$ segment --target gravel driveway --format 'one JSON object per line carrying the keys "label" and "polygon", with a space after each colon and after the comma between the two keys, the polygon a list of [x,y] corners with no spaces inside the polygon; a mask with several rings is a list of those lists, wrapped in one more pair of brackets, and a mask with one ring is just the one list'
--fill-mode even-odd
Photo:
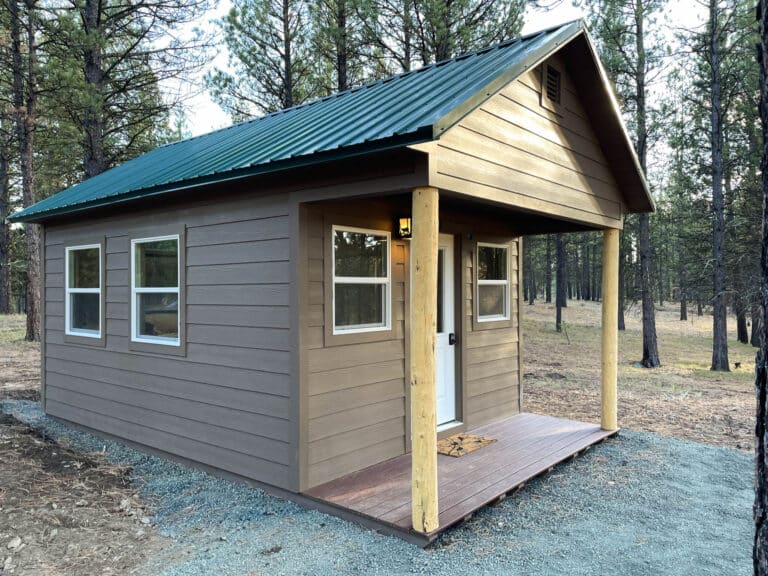
{"label": "gravel driveway", "polygon": [[449,531],[426,550],[269,496],[259,490],[224,480],[71,428],[42,415],[36,402],[11,401],[0,403],[0,409],[28,423],[44,428],[48,434],[82,451],[104,451],[110,460],[128,464],[146,502],[156,510],[152,522],[159,532],[172,540],[171,552],[154,559],[145,569],[152,576],[292,574],[490,574],[565,576],[615,574],[623,576],[702,575],[751,575],[752,507],[752,457],[735,451],[644,433],[624,431],[570,463],[562,465],[494,508],[485,508],[465,524]]}

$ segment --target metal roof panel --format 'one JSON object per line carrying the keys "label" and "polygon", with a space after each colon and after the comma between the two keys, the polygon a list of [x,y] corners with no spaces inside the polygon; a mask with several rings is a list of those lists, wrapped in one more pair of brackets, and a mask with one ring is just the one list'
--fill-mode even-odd
{"label": "metal roof panel", "polygon": [[358,153],[362,145],[376,148],[422,142],[427,134],[437,137],[446,124],[464,115],[463,108],[491,95],[485,93],[515,68],[520,74],[533,53],[543,57],[562,42],[583,33],[583,24],[576,21],[378,81],[203,135],[162,146],[48,198],[12,216],[11,221],[40,221],[52,216],[199,185],[282,169],[290,161],[299,161],[303,164],[325,161],[325,152],[335,151],[341,155]]}

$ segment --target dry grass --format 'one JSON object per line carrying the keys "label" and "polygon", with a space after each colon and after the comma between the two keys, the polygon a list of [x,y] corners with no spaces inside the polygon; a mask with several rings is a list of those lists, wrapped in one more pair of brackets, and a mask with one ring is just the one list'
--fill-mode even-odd
{"label": "dry grass", "polygon": [[9,398],[35,399],[39,396],[40,364],[39,343],[25,341],[26,319],[24,315],[11,315],[9,316],[0,316],[0,399]]}
{"label": "dry grass", "polygon": [[[657,330],[661,368],[649,370],[638,366],[642,350],[641,320],[639,309],[630,310],[626,315],[627,330],[619,334],[619,422],[622,427],[654,432],[747,451],[753,447],[754,405],[753,383],[755,348],[735,342],[735,323],[729,318],[729,356],[733,370],[729,373],[711,372],[711,315],[697,317],[689,314],[689,321],[680,323],[678,308],[670,306],[657,311]],[[554,306],[540,303],[525,307],[523,324],[524,336],[524,406],[526,410],[588,421],[599,421],[600,399],[600,303],[570,302],[565,312],[565,333],[554,332]]]}

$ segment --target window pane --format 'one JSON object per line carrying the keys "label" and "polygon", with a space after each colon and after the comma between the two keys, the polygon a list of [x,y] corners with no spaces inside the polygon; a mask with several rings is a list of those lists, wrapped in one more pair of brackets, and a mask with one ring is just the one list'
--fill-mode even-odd
{"label": "window pane", "polygon": [[70,288],[99,288],[100,281],[99,274],[99,248],[87,248],[89,249],[73,250],[68,252],[69,263],[68,280]]}
{"label": "window pane", "polygon": [[335,286],[335,327],[382,327],[386,325],[386,305],[385,301],[386,295],[386,286],[379,284],[337,284]]}
{"label": "window pane", "polygon": [[98,332],[100,323],[100,294],[96,293],[74,293],[70,295],[70,330],[84,330]]}
{"label": "window pane", "polygon": [[506,313],[506,305],[505,301],[506,295],[506,285],[482,285],[478,286],[479,300],[479,313],[480,317],[491,316],[505,317]]}
{"label": "window pane", "polygon": [[334,236],[335,276],[340,277],[374,277],[383,278],[387,276],[387,236],[373,234],[336,230]]}
{"label": "window pane", "polygon": [[478,246],[478,278],[484,280],[507,280],[507,249],[505,248],[486,246]]}
{"label": "window pane", "polygon": [[135,244],[135,272],[136,276],[135,283],[136,287],[178,287],[178,243],[177,239],[167,240],[144,242]]}
{"label": "window pane", "polygon": [[139,336],[161,337],[174,339],[178,339],[178,295],[174,293],[143,293],[137,295],[137,312],[138,332]]}

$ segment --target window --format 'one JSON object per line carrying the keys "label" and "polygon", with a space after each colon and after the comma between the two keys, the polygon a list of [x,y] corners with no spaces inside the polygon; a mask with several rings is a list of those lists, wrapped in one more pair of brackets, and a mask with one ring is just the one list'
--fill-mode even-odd
{"label": "window", "polygon": [[333,334],[344,333],[389,330],[390,326],[390,234],[386,232],[332,226],[333,246]]}
{"label": "window", "polygon": [[477,305],[478,321],[509,320],[509,251],[506,245],[487,244],[479,243],[477,250]]}
{"label": "window", "polygon": [[66,293],[65,306],[65,334],[70,335],[101,339],[102,297],[101,299],[102,278],[101,244],[66,247],[65,289]]}
{"label": "window", "polygon": [[179,291],[180,262],[179,257],[179,235],[132,240],[131,245],[132,271],[131,296],[132,300],[131,307],[132,320],[131,337],[132,341],[176,346],[180,346]]}

